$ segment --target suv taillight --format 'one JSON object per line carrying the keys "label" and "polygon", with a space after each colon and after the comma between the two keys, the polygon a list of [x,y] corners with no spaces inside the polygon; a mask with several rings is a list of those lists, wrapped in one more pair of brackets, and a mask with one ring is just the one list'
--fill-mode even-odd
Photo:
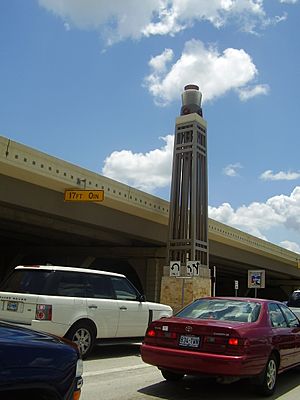
{"label": "suv taillight", "polygon": [[36,310],[35,319],[38,320],[44,320],[51,321],[52,319],[52,305],[37,304],[36,306]]}

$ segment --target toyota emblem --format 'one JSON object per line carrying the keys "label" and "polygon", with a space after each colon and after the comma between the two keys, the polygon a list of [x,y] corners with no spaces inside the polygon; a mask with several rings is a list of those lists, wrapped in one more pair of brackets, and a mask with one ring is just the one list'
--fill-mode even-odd
{"label": "toyota emblem", "polygon": [[186,326],[185,329],[186,332],[192,332],[192,326]]}

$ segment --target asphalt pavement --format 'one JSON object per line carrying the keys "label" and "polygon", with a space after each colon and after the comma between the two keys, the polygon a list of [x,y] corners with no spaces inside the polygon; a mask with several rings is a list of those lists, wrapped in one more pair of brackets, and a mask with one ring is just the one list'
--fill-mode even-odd
{"label": "asphalt pavement", "polygon": [[[84,383],[82,391],[81,400],[149,400],[157,399],[166,400],[251,400],[263,399],[255,391],[253,386],[246,380],[226,385],[216,384],[214,380],[194,377],[186,377],[179,382],[171,383],[165,381],[157,368],[146,364],[140,359],[139,344],[134,345],[97,346],[89,359],[84,362]],[[272,400],[300,400],[300,370],[292,370],[279,376],[275,394],[268,399]]]}

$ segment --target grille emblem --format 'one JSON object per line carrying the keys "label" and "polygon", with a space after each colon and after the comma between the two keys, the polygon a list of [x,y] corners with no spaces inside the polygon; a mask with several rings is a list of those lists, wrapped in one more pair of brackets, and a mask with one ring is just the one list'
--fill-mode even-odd
{"label": "grille emblem", "polygon": [[186,332],[192,332],[192,327],[190,326],[186,326],[185,329]]}

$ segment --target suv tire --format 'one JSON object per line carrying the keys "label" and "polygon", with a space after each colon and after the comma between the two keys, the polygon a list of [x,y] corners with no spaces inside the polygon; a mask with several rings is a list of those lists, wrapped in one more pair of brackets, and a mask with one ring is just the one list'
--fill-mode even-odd
{"label": "suv tire", "polygon": [[84,360],[89,355],[93,348],[95,343],[96,335],[95,328],[92,323],[85,321],[79,321],[72,326],[69,330],[65,336],[69,339],[77,344],[82,357]]}

